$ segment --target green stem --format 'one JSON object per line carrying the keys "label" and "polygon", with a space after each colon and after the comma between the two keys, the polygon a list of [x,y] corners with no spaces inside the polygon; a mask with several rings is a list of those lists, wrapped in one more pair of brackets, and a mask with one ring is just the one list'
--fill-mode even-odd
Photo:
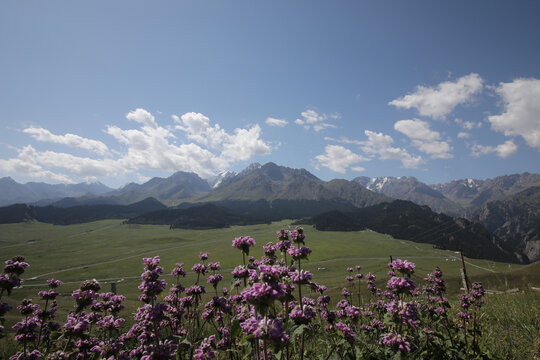
{"label": "green stem", "polygon": [[[42,332],[44,325],[46,319],[44,318],[41,323],[39,333],[38,335],[36,349],[38,349],[41,342],[41,338]],[[44,313],[46,313],[48,306],[48,304],[49,300],[47,299],[45,304]]]}
{"label": "green stem", "polygon": [[[246,270],[247,270],[246,265],[245,254],[246,256],[245,252],[242,252],[243,258],[243,265]],[[244,288],[248,285],[247,284],[246,277],[243,278]]]}

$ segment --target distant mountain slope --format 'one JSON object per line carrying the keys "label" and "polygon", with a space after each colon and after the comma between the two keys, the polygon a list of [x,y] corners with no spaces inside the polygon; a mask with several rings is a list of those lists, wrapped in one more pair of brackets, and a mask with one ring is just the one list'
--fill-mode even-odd
{"label": "distant mountain slope", "polygon": [[364,206],[391,200],[385,196],[371,192],[352,182],[345,180],[334,180],[330,182],[323,181],[304,169],[294,169],[277,165],[273,163],[268,163],[264,165],[253,164],[245,170],[222,184],[209,194],[198,199],[198,201],[212,202],[230,200],[245,200],[254,201],[262,199],[271,202],[277,200],[303,200],[347,202],[355,206]]}
{"label": "distant mountain slope", "polygon": [[425,205],[430,207],[433,211],[455,216],[461,214],[463,210],[461,206],[454,202],[448,199],[440,192],[419,181],[413,177],[378,177],[374,178],[362,177],[358,177],[352,180],[372,191],[383,194],[395,199],[408,200],[420,205]]}
{"label": "distant mountain slope", "polygon": [[340,179],[334,179],[324,184],[325,188],[331,191],[337,198],[345,200],[357,207],[364,207],[374,205],[383,202],[390,202],[394,200],[390,197],[371,191],[367,189],[357,182]]}
{"label": "distant mountain slope", "polygon": [[98,205],[76,206],[67,208],[63,208],[51,206],[40,207],[23,204],[18,204],[0,208],[0,223],[15,223],[36,220],[42,222],[63,225],[82,223],[106,219],[125,219],[137,216],[144,213],[165,209],[167,207],[153,198],[148,198],[139,202],[128,205]]}
{"label": "distant mountain slope", "polygon": [[460,218],[452,218],[443,214],[437,214],[425,206],[419,206],[409,201],[397,200],[393,202],[375,205],[350,212],[341,212],[337,211],[326,213],[313,217],[313,223],[318,230],[326,230],[347,231],[369,229],[382,233],[389,234],[396,238],[431,244],[440,248],[454,250],[463,249],[465,255],[475,258],[481,258],[502,261],[519,262],[518,257],[498,238],[489,232],[485,227],[478,223],[474,223]]}
{"label": "distant mountain slope", "polygon": [[198,200],[205,201],[236,200],[256,200],[263,199],[267,200],[282,199],[307,199],[311,200],[330,199],[334,196],[324,186],[322,181],[304,169],[294,169],[279,166],[273,163],[268,163],[263,166],[257,167],[253,166],[245,170],[217,188],[209,194]]}
{"label": "distant mountain slope", "polygon": [[51,202],[66,197],[77,197],[90,195],[95,196],[104,194],[114,190],[100,183],[59,184],[49,184],[37,182],[31,182],[24,184],[18,183],[9,177],[0,178],[0,206],[18,203],[34,203],[38,201],[42,201],[46,199]]}
{"label": "distant mountain slope", "polygon": [[146,183],[140,184],[131,183],[120,189],[109,194],[108,195],[120,203],[127,204],[149,197],[153,197],[161,201],[171,205],[183,200],[195,198],[210,192],[211,188],[207,182],[194,173],[179,171],[166,178],[153,178]]}
{"label": "distant mountain slope", "polygon": [[224,171],[217,175],[206,180],[212,189],[216,188],[222,184],[223,183],[235,177],[237,174],[236,172],[228,171]]}
{"label": "distant mountain slope", "polygon": [[540,174],[525,173],[500,176],[492,179],[483,180],[469,179],[454,180],[448,183],[436,184],[430,186],[440,192],[449,199],[465,207],[477,208],[491,201],[504,199],[507,196],[512,195],[533,186],[540,186]]}
{"label": "distant mountain slope", "polygon": [[533,262],[540,260],[540,186],[535,186],[508,197],[503,200],[492,201],[485,204],[475,211],[472,216],[472,220],[480,222],[487,228],[502,239],[507,246],[518,250],[527,256],[529,260]]}

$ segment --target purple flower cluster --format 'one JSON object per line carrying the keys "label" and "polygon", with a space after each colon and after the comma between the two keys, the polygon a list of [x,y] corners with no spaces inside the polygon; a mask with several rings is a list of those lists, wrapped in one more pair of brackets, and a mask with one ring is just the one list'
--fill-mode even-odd
{"label": "purple flower cluster", "polygon": [[411,352],[411,345],[408,337],[394,332],[383,334],[381,339],[381,343],[387,346],[398,350],[402,352]]}
{"label": "purple flower cluster", "polygon": [[143,261],[145,265],[145,270],[141,276],[142,281],[138,288],[142,293],[139,298],[142,301],[146,303],[153,302],[161,292],[165,289],[166,285],[167,285],[165,281],[159,279],[160,275],[162,274],[163,268],[159,266],[160,260],[159,256],[155,256],[154,258],[144,258]]}
{"label": "purple flower cluster", "polygon": [[207,266],[201,263],[197,263],[193,265],[192,269],[195,273],[205,275],[207,271]]}
{"label": "purple flower cluster", "polygon": [[24,256],[16,256],[11,259],[5,261],[4,273],[0,275],[0,299],[1,297],[1,293],[6,292],[9,296],[13,288],[19,287],[21,285],[21,281],[20,276],[24,273],[25,269],[29,266],[28,263],[24,262],[25,259]]}
{"label": "purple flower cluster", "polygon": [[292,320],[297,324],[306,324],[310,323],[312,319],[316,318],[316,313],[314,308],[313,307],[309,305],[305,305],[301,306],[300,305],[296,305],[289,315]]}
{"label": "purple flower cluster", "polygon": [[195,351],[193,358],[195,360],[209,360],[215,358],[216,353],[214,350],[215,344],[214,346],[215,335],[211,335],[203,340],[200,345]]}
{"label": "purple flower cluster", "polygon": [[303,270],[297,270],[295,271],[290,273],[290,277],[293,283],[298,284],[307,284],[311,281],[312,277],[312,275],[309,271]]}
{"label": "purple flower cluster", "polygon": [[290,247],[287,251],[288,254],[295,260],[303,259],[307,259],[308,255],[311,254],[312,250],[306,247],[297,248],[294,246],[290,246]]}
{"label": "purple flower cluster", "polygon": [[398,277],[395,276],[388,280],[386,288],[390,290],[391,291],[398,293],[411,292],[416,288],[415,282],[412,280],[408,278]]}
{"label": "purple flower cluster", "polygon": [[304,244],[305,236],[303,228],[299,227],[296,227],[295,230],[289,231],[289,236],[293,242],[298,244],[300,243]]}
{"label": "purple flower cluster", "polygon": [[272,301],[281,299],[286,295],[286,290],[282,283],[264,283],[257,282],[247,289],[242,292],[242,298],[247,302],[254,305],[263,306],[269,306]]}
{"label": "purple flower cluster", "polygon": [[344,337],[350,344],[354,344],[356,335],[354,331],[354,327],[346,324],[342,322],[338,322],[335,326],[341,332]]}
{"label": "purple flower cluster", "polygon": [[176,277],[184,277],[186,276],[186,272],[184,268],[183,269],[184,263],[176,263],[176,265],[173,269],[171,273],[171,275],[175,276]]}
{"label": "purple flower cluster", "polygon": [[254,239],[248,236],[240,236],[242,237],[237,237],[233,240],[232,245],[234,247],[239,249],[248,256],[249,252],[250,247],[255,246],[255,242]]}
{"label": "purple flower cluster", "polygon": [[285,345],[289,342],[289,337],[284,328],[282,320],[276,319],[270,319],[267,317],[258,316],[258,317],[253,316],[248,318],[240,324],[244,332],[249,335],[253,335],[255,338],[263,340],[271,340],[276,347],[281,347]]}
{"label": "purple flower cluster", "polygon": [[396,260],[388,264],[390,268],[394,271],[396,271],[409,276],[413,274],[415,268],[415,264],[406,260],[396,259]]}

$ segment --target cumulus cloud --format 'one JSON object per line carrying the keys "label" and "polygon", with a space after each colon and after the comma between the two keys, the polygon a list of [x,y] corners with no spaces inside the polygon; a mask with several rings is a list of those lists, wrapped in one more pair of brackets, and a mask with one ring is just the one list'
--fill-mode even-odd
{"label": "cumulus cloud", "polygon": [[266,122],[266,124],[270,126],[281,127],[285,127],[288,123],[288,121],[287,120],[272,118],[273,117],[268,117],[265,122]]}
{"label": "cumulus cloud", "polygon": [[[62,174],[58,174],[52,171],[46,170],[40,165],[33,162],[30,162],[25,159],[20,158],[0,159],[0,170],[7,173],[14,173],[25,174],[31,177],[38,179],[48,179],[56,182],[67,183],[75,183],[72,179],[67,176]],[[21,153],[24,149],[20,150]]]}
{"label": "cumulus cloud", "polygon": [[427,122],[417,119],[410,120],[403,120],[397,121],[394,125],[394,129],[404,134],[411,139],[411,143],[421,151],[429,154],[432,159],[446,159],[454,157],[450,152],[452,151],[452,147],[445,141],[441,141],[439,132],[431,130],[429,125]]}
{"label": "cumulus cloud", "polygon": [[362,151],[371,158],[378,158],[381,160],[399,160],[404,168],[414,169],[421,165],[424,161],[421,156],[413,156],[405,149],[392,146],[394,139],[389,135],[367,130],[363,132],[368,138],[368,140],[357,140],[344,137],[337,139],[327,137],[323,138],[328,141],[333,141],[345,144],[354,144],[359,146]]}
{"label": "cumulus cloud", "polygon": [[351,171],[352,170],[356,172],[361,172],[367,170],[363,167],[359,166],[354,166],[356,167],[351,167]]}
{"label": "cumulus cloud", "polygon": [[502,99],[504,106],[504,112],[499,115],[493,115],[488,117],[492,129],[503,133],[507,136],[522,136],[526,143],[530,146],[540,150],[540,80],[536,79],[527,79],[521,78],[509,83],[501,83],[493,89]]}
{"label": "cumulus cloud", "polygon": [[457,137],[462,139],[466,139],[470,138],[471,134],[467,132],[459,132],[457,135]]}
{"label": "cumulus cloud", "polygon": [[440,134],[437,132],[430,129],[428,123],[424,121],[417,119],[413,119],[411,120],[403,120],[397,121],[394,125],[394,129],[404,134],[412,139],[416,139],[426,141],[432,141],[440,139]]}
{"label": "cumulus cloud", "polygon": [[210,125],[210,119],[201,113],[188,112],[182,115],[177,122],[180,124],[176,126],[176,129],[186,132],[188,138],[212,149],[219,149],[228,138],[228,134],[217,123],[213,126]]}
{"label": "cumulus cloud", "polygon": [[480,123],[475,124],[474,122],[468,121],[464,121],[458,118],[457,117],[454,121],[464,129],[467,130],[471,130],[475,128],[476,127],[481,127],[482,124]]}
{"label": "cumulus cloud", "polygon": [[[357,154],[346,148],[340,145],[327,145],[325,148],[325,153],[317,156],[316,155],[316,159],[321,166],[328,168],[336,172],[342,173],[346,173],[347,169],[352,165],[364,161],[369,161],[369,159],[361,155]],[[361,171],[364,169],[361,167],[354,167],[353,170],[356,171]]]}
{"label": "cumulus cloud", "polygon": [[[0,170],[10,173],[24,173],[31,176],[45,178],[62,182],[73,182],[72,177],[91,179],[98,177],[112,177],[127,173],[137,174],[139,170],[184,171],[195,172],[204,178],[213,175],[218,171],[228,168],[234,162],[248,159],[256,155],[264,155],[270,153],[271,149],[268,143],[261,139],[262,133],[259,124],[245,129],[240,128],[228,133],[218,125],[211,126],[208,117],[198,113],[187,113],[179,117],[175,115],[173,119],[178,125],[173,131],[159,125],[152,114],[142,108],[127,113],[126,118],[140,124],[138,129],[125,129],[112,125],[107,126],[105,132],[123,146],[122,150],[113,152],[117,157],[98,158],[80,157],[65,153],[50,151],[38,151],[29,145],[19,150],[18,157],[5,160],[0,158]],[[75,136],[57,136],[36,128],[27,132],[34,137],[40,137],[53,142],[67,141],[80,147],[92,145],[94,149],[100,149],[99,142]],[[194,141],[176,145],[174,130],[181,130],[185,132],[187,139]]]}
{"label": "cumulus cloud", "polygon": [[137,122],[143,125],[148,127],[155,128],[157,127],[154,116],[150,114],[147,110],[141,108],[137,108],[136,110],[129,112],[126,116],[127,119],[130,120]]}
{"label": "cumulus cloud", "polygon": [[391,136],[367,130],[363,133],[368,137],[368,141],[361,141],[361,148],[363,152],[369,155],[375,156],[382,160],[391,159],[400,160],[404,168],[416,168],[424,162],[421,156],[414,156],[407,152],[407,150],[402,148],[394,147],[392,145],[394,141]]}
{"label": "cumulus cloud", "polygon": [[234,135],[229,135],[224,143],[221,158],[228,162],[231,162],[235,160],[246,160],[255,155],[265,155],[271,152],[270,146],[260,138],[261,134],[261,129],[259,125],[255,125],[249,129],[235,129]]}
{"label": "cumulus cloud", "polygon": [[318,132],[327,128],[335,128],[335,125],[327,122],[329,118],[334,119],[334,120],[339,118],[339,115],[335,114],[329,116],[325,114],[318,114],[314,109],[309,109],[301,113],[302,119],[298,118],[293,122],[302,126],[307,130],[311,128]]}
{"label": "cumulus cloud", "polygon": [[31,135],[35,139],[39,141],[48,142],[66,145],[70,147],[82,148],[96,153],[100,155],[104,155],[108,152],[108,148],[103,142],[86,138],[73,134],[68,133],[63,135],[56,135],[43,128],[34,127],[30,127],[23,130],[23,132]]}
{"label": "cumulus cloud", "polygon": [[477,73],[472,73],[458,79],[454,82],[448,81],[440,83],[435,87],[417,86],[416,91],[389,102],[389,104],[399,108],[409,109],[414,108],[418,111],[420,115],[430,117],[434,119],[442,119],[453,111],[457,105],[465,103],[471,100],[473,95],[480,93],[483,87],[483,80]]}
{"label": "cumulus cloud", "polygon": [[353,144],[358,145],[363,152],[371,158],[378,158],[382,160],[392,159],[401,161],[403,168],[416,168],[421,165],[424,161],[421,156],[413,156],[405,149],[392,146],[394,142],[392,136],[367,130],[363,133],[368,137],[368,140],[361,140],[351,139],[344,137],[337,139],[329,137],[325,137],[325,140],[346,144]]}
{"label": "cumulus cloud", "polygon": [[475,144],[471,147],[472,152],[471,154],[476,157],[493,153],[496,153],[497,157],[505,158],[515,154],[517,152],[518,148],[512,140],[509,140],[504,143],[497,146],[487,146]]}

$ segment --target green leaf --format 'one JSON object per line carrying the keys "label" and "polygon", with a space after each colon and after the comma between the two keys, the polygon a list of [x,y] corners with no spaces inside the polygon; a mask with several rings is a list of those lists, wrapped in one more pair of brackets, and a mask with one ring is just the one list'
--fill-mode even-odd
{"label": "green leaf", "polygon": [[231,338],[236,338],[241,332],[240,320],[236,319],[231,323],[230,334],[231,334]]}
{"label": "green leaf", "polygon": [[307,328],[306,325],[301,325],[293,331],[293,337],[295,337],[299,335],[302,335]]}

